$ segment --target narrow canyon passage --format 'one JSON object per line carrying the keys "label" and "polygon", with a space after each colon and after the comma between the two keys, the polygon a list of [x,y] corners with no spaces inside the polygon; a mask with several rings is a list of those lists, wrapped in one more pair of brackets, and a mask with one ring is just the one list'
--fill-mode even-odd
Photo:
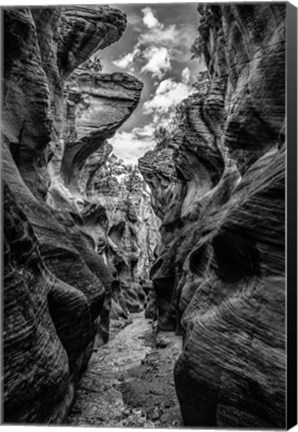
{"label": "narrow canyon passage", "polygon": [[82,377],[78,386],[76,400],[68,419],[68,423],[73,426],[132,427],[178,427],[182,425],[180,410],[174,387],[173,374],[174,363],[181,351],[181,338],[172,332],[155,332],[152,321],[144,317],[144,312],[131,314],[128,324],[118,320],[112,320],[110,340],[106,345],[95,347],[88,368]]}
{"label": "narrow canyon passage", "polygon": [[3,14],[4,58],[1,156],[3,184],[3,328],[4,368],[3,375],[4,423],[112,427],[165,427],[286,429],[286,375],[287,377],[285,244],[286,118],[285,99],[286,18],[288,5],[260,1],[256,4],[181,3],[169,4],[74,5],[36,8],[6,7]]}

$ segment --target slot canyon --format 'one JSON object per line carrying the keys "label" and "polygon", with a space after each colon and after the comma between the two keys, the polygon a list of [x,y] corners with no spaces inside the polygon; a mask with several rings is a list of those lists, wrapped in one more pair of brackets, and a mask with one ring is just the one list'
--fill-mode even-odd
{"label": "slot canyon", "polygon": [[[161,23],[153,9],[145,7],[139,24],[134,14],[119,6],[3,7],[2,179],[3,199],[3,423],[20,424],[162,428],[209,427],[284,428],[286,423],[285,264],[285,40],[286,4],[260,2],[252,4],[194,4],[195,35],[178,55],[194,59],[194,67],[184,68],[185,81],[175,85],[188,91],[178,102],[164,96],[165,113],[174,113],[168,124],[155,121],[150,143],[132,164],[121,158],[116,151],[116,138],[125,147],[125,125],[137,120],[141,109],[148,106],[148,83],[133,72],[138,56],[148,59],[142,73],[152,69],[152,82],[158,96],[174,80],[166,76],[171,60],[164,58],[163,68],[153,70],[153,60],[167,51],[162,42],[170,30],[178,34],[178,23]],[[105,72],[100,57],[118,46],[134,25],[141,41],[156,33],[160,45],[157,49],[136,44],[132,54],[122,53],[121,69]],[[167,53],[178,53],[178,36]],[[142,33],[141,23],[149,32]]]}

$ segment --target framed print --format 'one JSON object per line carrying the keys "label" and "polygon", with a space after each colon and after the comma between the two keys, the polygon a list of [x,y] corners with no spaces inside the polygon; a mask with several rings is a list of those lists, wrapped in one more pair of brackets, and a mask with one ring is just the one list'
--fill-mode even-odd
{"label": "framed print", "polygon": [[115,3],[2,6],[1,138],[3,270],[2,275],[2,425],[20,425],[137,428],[288,429],[297,423],[297,8],[288,2]]}

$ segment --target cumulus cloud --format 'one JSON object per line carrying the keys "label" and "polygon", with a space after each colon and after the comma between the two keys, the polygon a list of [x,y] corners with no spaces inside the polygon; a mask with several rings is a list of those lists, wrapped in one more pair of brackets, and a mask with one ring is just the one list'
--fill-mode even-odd
{"label": "cumulus cloud", "polygon": [[132,69],[134,66],[134,62],[136,57],[139,55],[140,51],[138,46],[135,46],[133,51],[121,57],[117,60],[113,61],[114,64],[118,67],[124,69]]}
{"label": "cumulus cloud", "polygon": [[165,46],[169,49],[171,54],[171,58],[177,61],[182,62],[190,59],[190,48],[196,35],[194,28],[187,28],[183,27],[177,28],[176,24],[171,24],[167,26],[163,25],[159,27],[155,27],[146,31],[142,32],[139,37],[138,44],[140,46],[147,46],[151,45],[156,46]]}
{"label": "cumulus cloud", "polygon": [[151,8],[149,7],[145,7],[147,8],[142,9],[143,17],[143,22],[146,27],[150,29],[158,27],[162,27],[162,25],[155,16]]}
{"label": "cumulus cloud", "polygon": [[191,75],[190,71],[188,67],[184,68],[181,74],[182,82],[186,84],[189,84],[191,79]]}
{"label": "cumulus cloud", "polygon": [[128,53],[128,54],[115,61],[114,62],[115,65],[120,68],[127,68],[131,66],[133,62],[135,55],[133,51],[132,53]]}
{"label": "cumulus cloud", "polygon": [[[167,117],[171,116],[175,109],[175,106],[181,102],[184,99],[194,92],[194,89],[189,86],[183,82],[177,82],[170,78],[160,82],[158,86],[152,99],[147,101],[143,105],[143,110],[144,114],[153,114],[153,118],[154,122],[160,121],[160,118],[166,116]],[[167,120],[164,117],[163,120]]]}
{"label": "cumulus cloud", "polygon": [[149,7],[145,7],[142,11],[143,15],[143,28],[139,36],[138,41],[135,45],[131,53],[125,55],[114,62],[115,66],[125,69],[135,63],[141,68],[141,72],[151,73],[153,77],[157,77],[161,79],[171,68],[171,61],[174,60],[180,62],[191,59],[189,50],[195,37],[195,29],[182,27],[177,28],[176,24],[165,25],[159,22],[155,10]]}
{"label": "cumulus cloud", "polygon": [[169,26],[165,26],[154,28],[149,31],[144,32],[140,35],[139,40],[139,44],[144,45],[148,45],[152,44],[159,45],[167,45],[172,47],[181,42],[174,39],[179,33],[176,28],[175,23]]}
{"label": "cumulus cloud", "polygon": [[148,150],[153,149],[154,145],[155,145],[153,137],[154,128],[153,124],[149,124],[143,127],[138,127],[134,128],[131,132],[116,132],[115,136],[109,140],[113,147],[113,151],[117,156],[126,162],[124,163],[137,164],[138,159],[144,155]]}
{"label": "cumulus cloud", "polygon": [[150,72],[154,78],[156,76],[161,79],[165,72],[171,69],[171,65],[169,53],[166,47],[161,47],[159,48],[155,47],[150,47],[143,54],[144,58],[149,61],[142,67],[141,72]]}
{"label": "cumulus cloud", "polygon": [[128,25],[134,26],[138,26],[138,25],[142,20],[140,16],[138,14],[134,13],[129,13],[127,16],[127,21]]}

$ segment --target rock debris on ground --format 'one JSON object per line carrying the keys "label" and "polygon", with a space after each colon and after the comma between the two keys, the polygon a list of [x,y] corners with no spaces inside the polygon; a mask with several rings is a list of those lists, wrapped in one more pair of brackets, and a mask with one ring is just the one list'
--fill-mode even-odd
{"label": "rock debris on ground", "polygon": [[68,423],[73,426],[135,427],[159,428],[164,427],[181,427],[182,420],[174,386],[173,372],[174,364],[181,350],[182,340],[172,332],[155,332],[152,325],[152,321],[145,318],[143,313],[132,314],[133,318],[128,325],[123,321],[112,320],[110,341],[106,345],[99,347],[95,347],[89,365],[78,386],[76,400],[68,419]]}

